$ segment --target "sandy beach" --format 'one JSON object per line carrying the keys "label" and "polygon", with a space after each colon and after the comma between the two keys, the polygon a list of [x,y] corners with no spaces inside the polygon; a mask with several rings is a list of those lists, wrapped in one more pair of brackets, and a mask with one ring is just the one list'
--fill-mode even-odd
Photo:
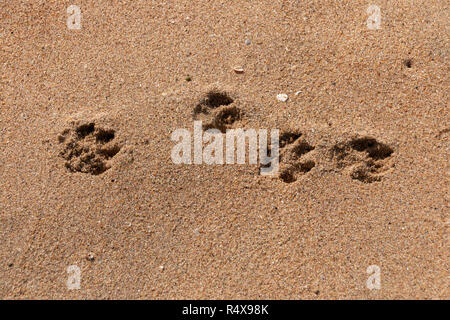
{"label": "sandy beach", "polygon": [[[400,0],[204,1],[182,0],[171,1],[0,0],[0,299],[449,299],[449,133],[448,91],[449,3],[443,0]],[[277,175],[261,175],[261,164],[224,164],[193,163],[173,163],[173,132],[182,128],[193,133],[195,121],[202,121],[202,130],[214,129],[225,134],[229,129],[279,129],[279,169]]]}

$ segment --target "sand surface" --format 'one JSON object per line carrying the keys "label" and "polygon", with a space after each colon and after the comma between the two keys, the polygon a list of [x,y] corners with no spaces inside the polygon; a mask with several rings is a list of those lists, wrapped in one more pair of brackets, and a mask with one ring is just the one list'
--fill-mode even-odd
{"label": "sand surface", "polygon": [[[450,298],[448,287],[449,266],[448,243],[449,128],[448,99],[448,0],[357,1],[353,0],[165,1],[1,1],[0,6],[0,297],[6,299],[48,298],[207,299],[423,299]],[[258,165],[175,165],[171,159],[171,133],[178,128],[193,129],[194,109],[213,88],[233,99],[229,107],[240,112],[230,128],[279,128],[283,133],[302,135],[285,148],[279,177],[260,176]],[[381,7],[381,30],[368,30],[366,9],[371,3]],[[81,30],[68,30],[66,8],[73,4],[81,7]],[[367,289],[367,267],[375,265],[380,268],[381,288]],[[67,267],[76,265],[81,273],[80,289],[69,290]],[[289,96],[285,103],[276,99],[279,93]],[[295,146],[303,144],[302,153],[295,153]],[[305,161],[315,164],[305,169]]]}

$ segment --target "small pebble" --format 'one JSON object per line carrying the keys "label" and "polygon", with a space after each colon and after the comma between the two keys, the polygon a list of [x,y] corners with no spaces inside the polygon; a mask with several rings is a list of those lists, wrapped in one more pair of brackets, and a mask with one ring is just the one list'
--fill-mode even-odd
{"label": "small pebble", "polygon": [[252,42],[248,39],[247,39],[244,41],[246,45],[250,45],[251,43]]}
{"label": "small pebble", "polygon": [[277,96],[277,100],[278,100],[282,102],[286,102],[288,99],[288,95],[284,94],[278,94]]}
{"label": "small pebble", "polygon": [[95,260],[95,257],[93,253],[89,253],[87,257],[87,260],[92,262],[93,261]]}
{"label": "small pebble", "polygon": [[244,69],[241,67],[234,67],[233,69],[235,73],[241,74],[244,73]]}

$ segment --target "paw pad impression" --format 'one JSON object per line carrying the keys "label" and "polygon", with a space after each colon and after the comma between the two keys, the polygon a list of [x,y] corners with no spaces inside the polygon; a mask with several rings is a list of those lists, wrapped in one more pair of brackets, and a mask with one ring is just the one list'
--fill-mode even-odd
{"label": "paw pad impression", "polygon": [[115,130],[101,127],[92,122],[88,122],[73,126],[71,129],[65,129],[58,137],[58,141],[62,146],[61,150],[59,154],[65,161],[65,166],[72,172],[78,172],[87,173],[93,175],[98,175],[103,173],[111,167],[111,159],[120,151],[121,147],[116,141],[116,134]]}
{"label": "paw pad impression", "polygon": [[241,119],[242,113],[240,109],[232,105],[234,100],[228,93],[215,90],[213,90],[206,93],[206,94],[193,109],[193,118],[196,120],[200,120],[204,121],[203,130],[213,129],[217,129],[224,133],[232,127],[233,123]]}
{"label": "paw pad impression", "polygon": [[392,167],[391,158],[394,151],[391,147],[386,144],[379,142],[374,138],[370,137],[360,137],[352,139],[348,142],[336,144],[331,150],[332,156],[336,163],[338,168],[348,170],[351,178],[366,183],[370,183],[381,180],[384,174]]}
{"label": "paw pad impression", "polygon": [[307,154],[316,148],[301,138],[302,133],[296,132],[286,132],[281,135],[279,140],[280,152],[280,171],[279,176],[282,181],[286,183],[291,183],[296,181],[300,175],[306,174],[316,165],[315,161],[308,157]]}

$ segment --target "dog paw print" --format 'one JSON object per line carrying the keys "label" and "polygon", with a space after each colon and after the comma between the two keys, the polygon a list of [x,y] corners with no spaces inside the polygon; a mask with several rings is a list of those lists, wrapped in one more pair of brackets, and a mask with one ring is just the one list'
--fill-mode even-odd
{"label": "dog paw print", "polygon": [[282,181],[286,183],[293,183],[301,176],[312,170],[316,164],[310,155],[310,152],[316,148],[301,138],[301,132],[286,132],[280,135],[279,142],[280,152],[279,159],[280,163],[279,176]]}
{"label": "dog paw print", "polygon": [[393,167],[392,160],[392,155],[395,150],[386,144],[379,142],[374,137],[359,137],[346,142],[339,143],[334,146],[331,151],[331,157],[335,162],[337,168],[347,171],[352,179],[358,180],[364,183],[370,183],[381,180],[385,173]]}
{"label": "dog paw print", "polygon": [[217,129],[224,133],[228,129],[232,128],[233,123],[241,119],[242,113],[240,109],[233,105],[234,99],[229,94],[215,90],[208,92],[195,107],[193,111],[193,116],[194,120],[199,120],[203,121],[203,130],[212,129]]}
{"label": "dog paw print", "polygon": [[78,172],[87,173],[93,175],[98,175],[103,173],[111,167],[111,159],[120,151],[121,147],[115,140],[115,130],[111,129],[106,129],[96,125],[94,122],[90,122],[76,125],[73,128],[64,130],[57,138],[62,147],[59,154],[65,161],[65,165],[68,170],[72,172]]}

